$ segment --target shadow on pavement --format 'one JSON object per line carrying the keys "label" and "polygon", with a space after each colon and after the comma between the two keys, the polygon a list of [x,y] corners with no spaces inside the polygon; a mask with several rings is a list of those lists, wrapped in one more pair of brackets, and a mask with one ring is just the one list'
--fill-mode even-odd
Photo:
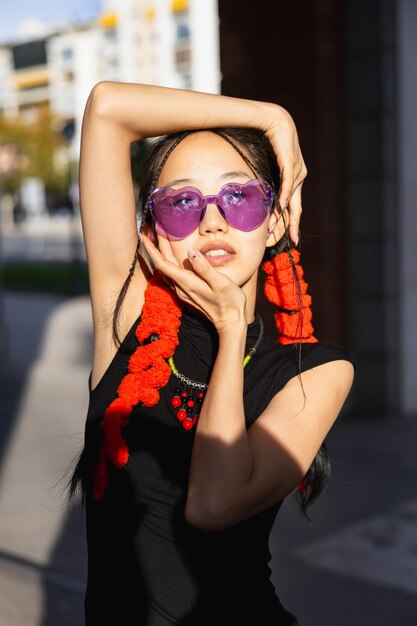
{"label": "shadow on pavement", "polygon": [[66,469],[81,446],[88,399],[87,388],[88,372],[91,364],[92,336],[89,299],[82,297],[70,299],[36,294],[5,292],[3,305],[7,342],[6,358],[2,359],[0,370],[0,462],[1,472],[0,495],[0,604],[8,626],[74,626],[84,623],[83,606],[86,572],[86,553],[84,520],[80,508],[76,503],[69,507],[62,493]]}

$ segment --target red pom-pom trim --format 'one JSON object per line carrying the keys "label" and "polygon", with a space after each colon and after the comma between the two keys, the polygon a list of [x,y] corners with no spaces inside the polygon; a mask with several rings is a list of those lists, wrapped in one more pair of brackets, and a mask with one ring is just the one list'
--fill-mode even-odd
{"label": "red pom-pom trim", "polygon": [[[311,303],[311,297],[307,292],[308,286],[303,277],[304,272],[299,263],[300,259],[300,254],[298,250],[292,248],[291,252],[284,251],[276,255],[270,260],[263,263],[262,268],[267,275],[264,287],[264,292],[268,300],[281,309],[274,314],[275,321],[279,334],[278,341],[282,344],[290,344],[298,342],[307,343],[313,343],[319,341],[313,334]],[[303,493],[307,488],[307,482],[304,477],[297,485],[298,492]],[[294,268],[290,260],[290,253],[294,264]],[[298,276],[298,286],[295,280]]]}
{"label": "red pom-pom trim", "polygon": [[[93,498],[98,501],[105,495],[109,481],[108,461],[112,462],[117,468],[123,468],[129,460],[129,451],[121,430],[127,425],[132,412],[132,408],[140,402],[145,406],[155,406],[160,398],[159,390],[167,384],[171,374],[171,369],[166,360],[173,355],[178,344],[178,332],[181,324],[182,304],[175,292],[170,288],[156,269],[145,290],[145,299],[140,322],[135,332],[140,345],[154,333],[159,335],[159,339],[138,347],[129,360],[127,368],[128,372],[120,382],[117,392],[118,396],[105,411],[101,425],[103,429],[103,440],[93,480]],[[262,268],[267,275],[264,288],[266,297],[280,309],[274,316],[279,334],[278,341],[283,344],[298,342],[309,343],[318,341],[313,334],[311,303],[311,296],[307,293],[308,285],[303,278],[303,268],[299,265],[300,253],[295,249],[274,255],[273,259],[263,263]],[[301,294],[301,302],[294,276],[298,277]],[[300,481],[298,488],[302,491],[305,487],[305,481]],[[188,420],[184,419],[183,425],[186,429],[189,425]],[[294,268],[290,261],[290,253],[294,263]]]}
{"label": "red pom-pom trim", "polygon": [[[300,264],[300,252],[293,248],[291,251],[284,251],[276,255],[270,260],[264,262],[262,268],[266,275],[264,289],[265,297],[282,310],[275,313],[274,317],[279,334],[278,341],[283,344],[289,344],[297,342],[308,343],[319,341],[313,334],[311,303],[311,297],[307,292],[308,286],[303,277],[304,272]],[[290,254],[293,261],[293,266],[290,260]],[[298,277],[298,286],[295,278]]]}
{"label": "red pom-pom trim", "polygon": [[178,334],[182,313],[182,306],[176,294],[166,283],[156,269],[153,276],[149,281],[145,293],[145,299],[140,322],[134,333],[141,344],[153,333],[159,334],[159,339],[138,347],[130,358],[127,366],[128,372],[121,381],[117,390],[118,397],[106,409],[101,425],[103,429],[103,441],[93,480],[93,498],[98,501],[105,495],[109,480],[108,462],[110,461],[118,468],[124,467],[129,460],[129,449],[121,431],[128,423],[133,407],[140,402],[146,406],[155,406],[160,398],[159,389],[166,385],[171,375],[171,369],[165,359],[172,357],[178,342]]}

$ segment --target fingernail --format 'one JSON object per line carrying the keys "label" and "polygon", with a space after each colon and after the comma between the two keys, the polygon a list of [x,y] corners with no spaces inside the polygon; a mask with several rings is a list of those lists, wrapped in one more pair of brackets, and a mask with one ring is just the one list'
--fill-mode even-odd
{"label": "fingernail", "polygon": [[191,247],[187,250],[188,257],[194,260],[197,258],[197,253],[195,249]]}
{"label": "fingernail", "polygon": [[285,209],[287,206],[288,201],[287,199],[283,199],[282,201],[280,200],[279,202],[281,209]]}

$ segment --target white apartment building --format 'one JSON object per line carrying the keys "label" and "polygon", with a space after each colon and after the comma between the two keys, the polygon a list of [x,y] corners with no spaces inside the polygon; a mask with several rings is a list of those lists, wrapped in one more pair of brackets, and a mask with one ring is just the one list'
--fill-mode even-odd
{"label": "white apartment building", "polygon": [[79,152],[81,121],[86,100],[92,87],[101,80],[147,83],[219,93],[221,81],[217,0],[103,0],[102,12],[92,22],[55,28],[39,38],[0,45],[0,114],[32,121],[40,106],[45,106],[58,115],[71,139],[70,154],[73,161],[77,160]]}

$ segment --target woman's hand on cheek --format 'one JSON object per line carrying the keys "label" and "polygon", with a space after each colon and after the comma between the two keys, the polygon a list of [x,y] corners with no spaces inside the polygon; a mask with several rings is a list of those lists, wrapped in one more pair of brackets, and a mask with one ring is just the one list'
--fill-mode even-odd
{"label": "woman's hand on cheek", "polygon": [[169,258],[158,250],[147,236],[142,234],[143,244],[154,266],[166,280],[172,281],[172,287],[179,298],[200,310],[215,326],[219,333],[225,328],[240,321],[246,325],[246,296],[242,289],[227,276],[214,268],[200,251],[191,248],[187,251],[191,269],[181,268],[173,255]]}

